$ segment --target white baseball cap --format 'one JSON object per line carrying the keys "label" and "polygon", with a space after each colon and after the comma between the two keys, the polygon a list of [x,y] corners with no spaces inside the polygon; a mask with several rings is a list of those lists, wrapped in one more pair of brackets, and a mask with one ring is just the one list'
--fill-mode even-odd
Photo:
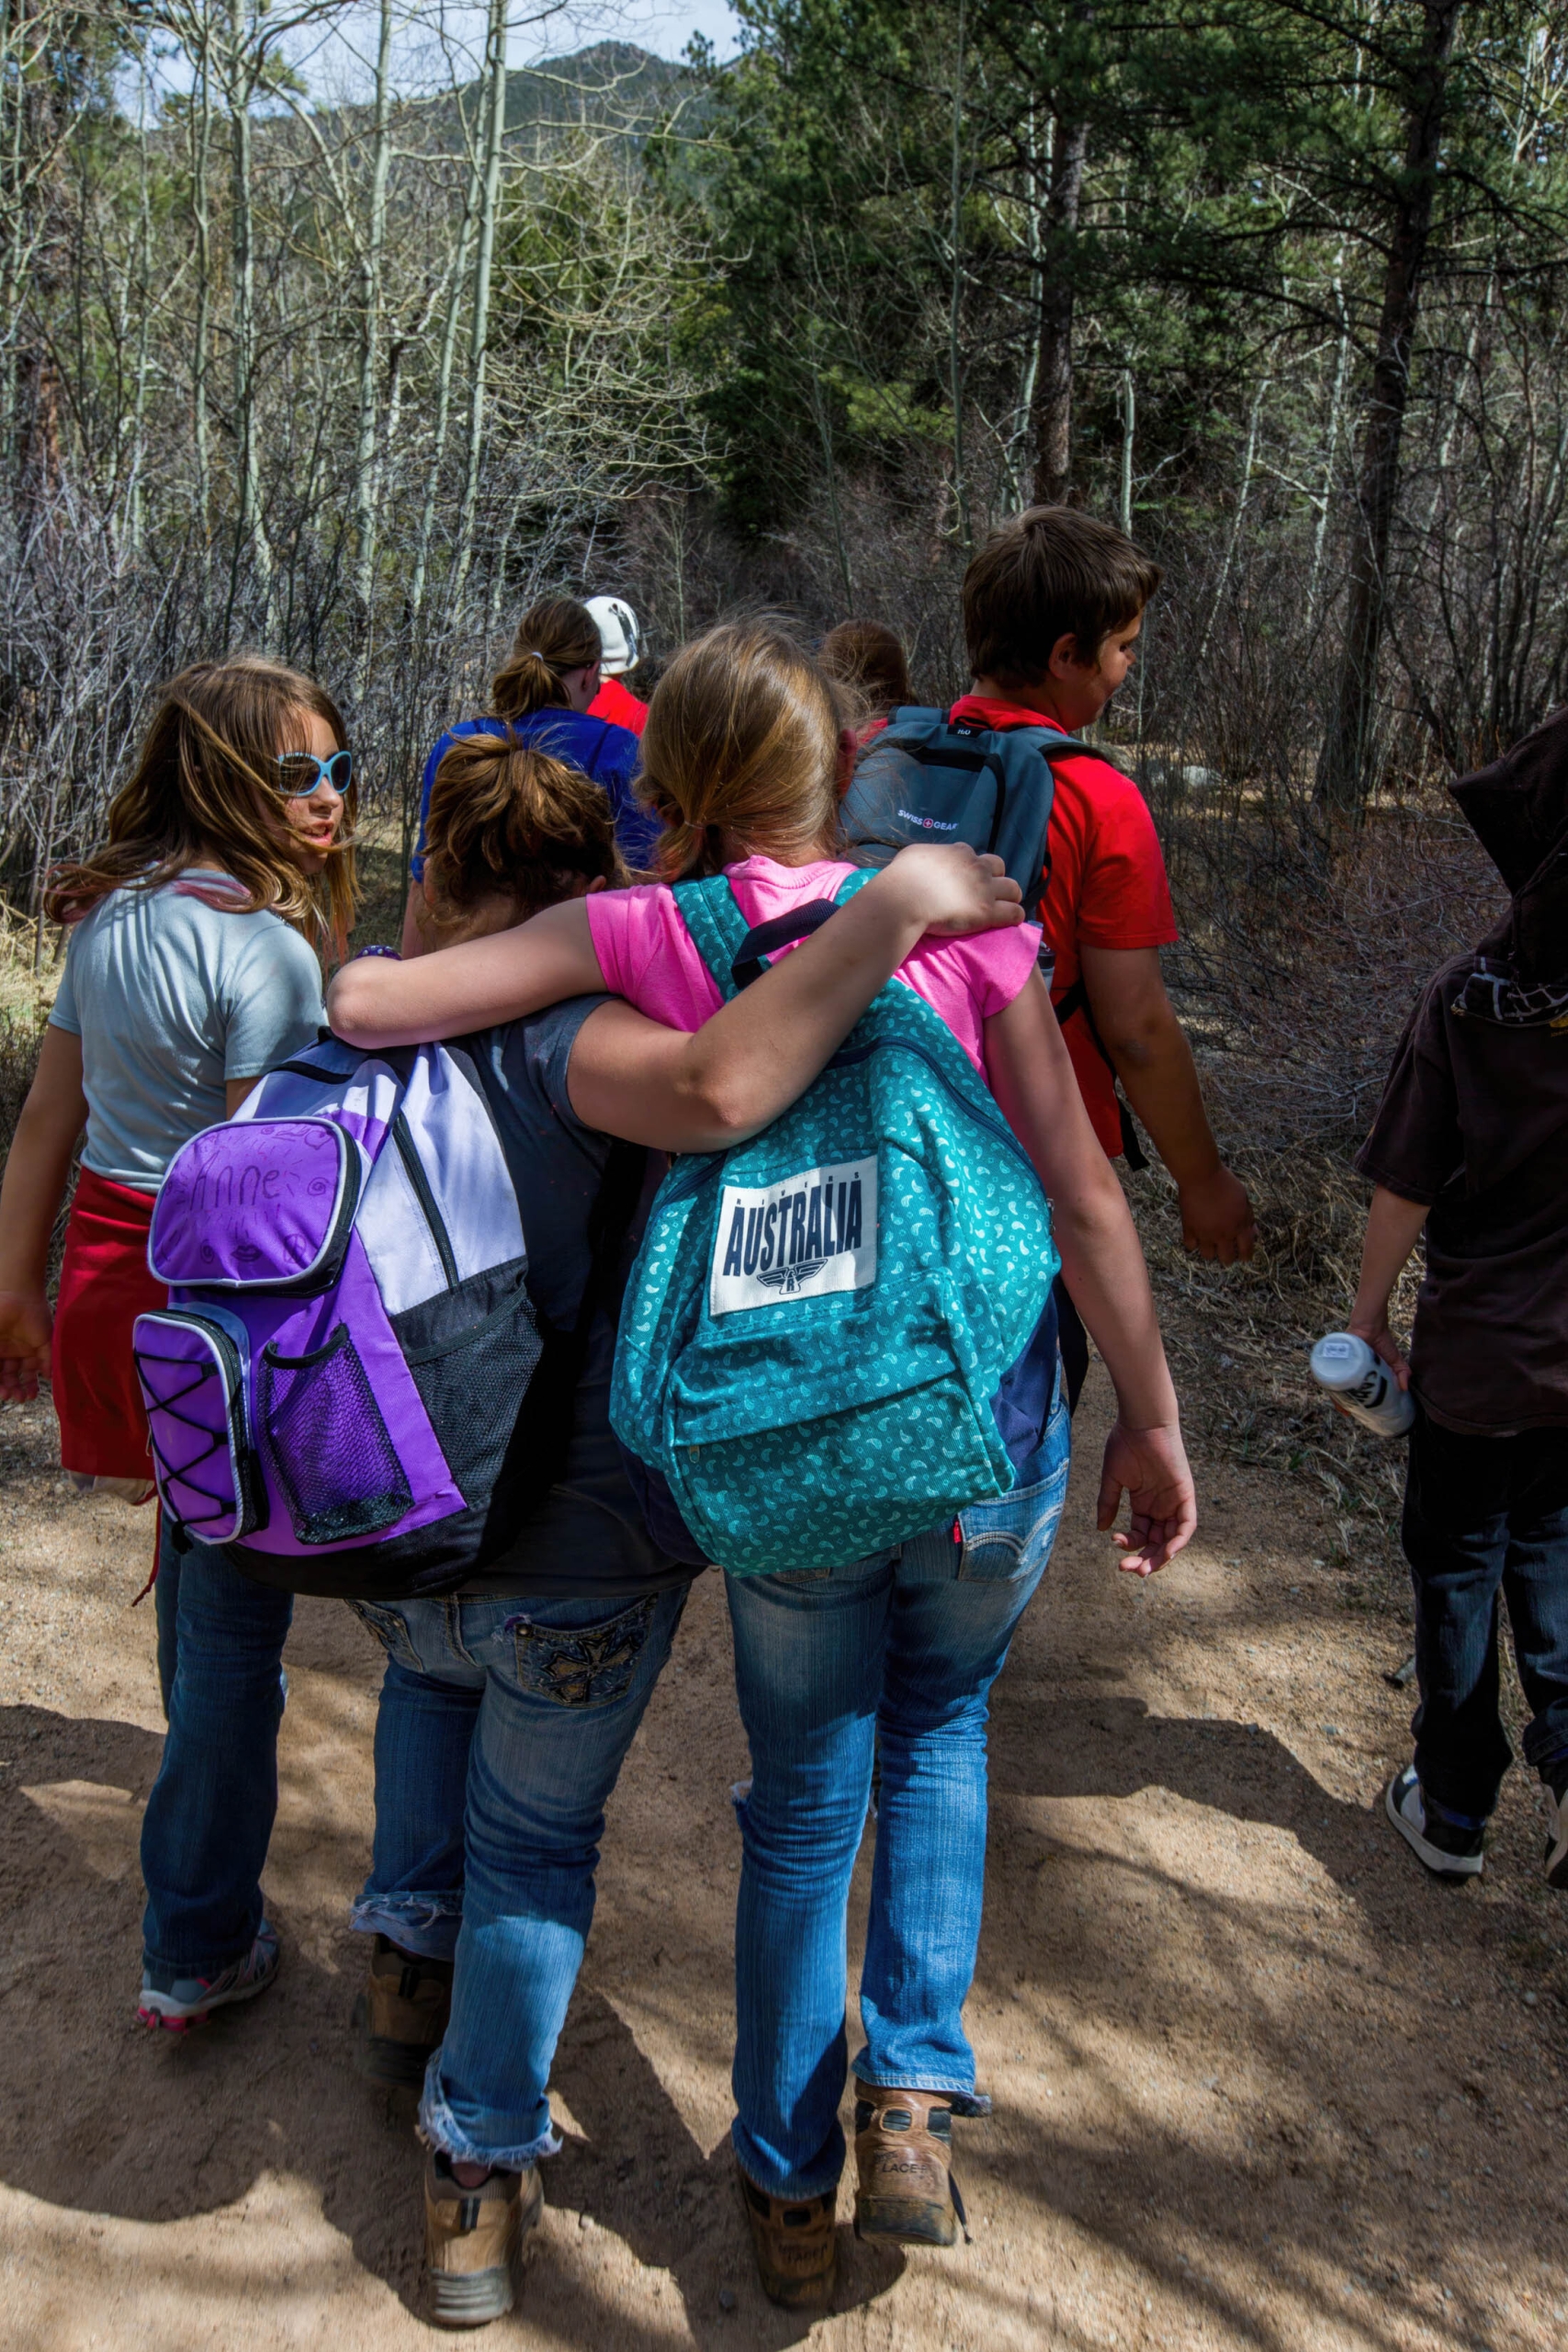
{"label": "white baseball cap", "polygon": [[606,675],[616,676],[637,666],[639,656],[639,628],[635,615],[627,604],[616,597],[603,595],[588,599],[586,605],[599,630],[603,650],[603,670]]}

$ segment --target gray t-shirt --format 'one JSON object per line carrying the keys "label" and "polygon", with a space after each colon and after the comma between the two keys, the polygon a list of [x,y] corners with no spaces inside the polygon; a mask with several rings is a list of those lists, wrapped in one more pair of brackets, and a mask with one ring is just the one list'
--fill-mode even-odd
{"label": "gray t-shirt", "polygon": [[[83,1161],[96,1173],[133,1189],[156,1193],[175,1153],[196,1133],[226,1118],[225,1081],[255,1078],[314,1040],[323,1020],[321,966],[307,942],[273,912],[220,911],[175,883],[152,891],[128,887],[111,892],[73,930],[51,1025],[81,1037],[88,1117]],[[192,868],[183,880],[221,885],[223,877]]]}

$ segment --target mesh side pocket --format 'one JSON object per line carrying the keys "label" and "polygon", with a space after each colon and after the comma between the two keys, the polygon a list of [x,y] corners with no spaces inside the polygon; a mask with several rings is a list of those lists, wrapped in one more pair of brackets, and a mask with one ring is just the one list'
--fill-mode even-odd
{"label": "mesh side pocket", "polygon": [[[450,1294],[434,1304],[435,1320],[427,1325],[425,1308],[416,1308],[393,1320],[412,1375],[455,1480],[470,1508],[489,1497],[502,1470],[523,1403],[540,1362],[544,1346],[521,1272],[508,1269],[499,1302],[491,1304],[498,1283],[493,1272],[472,1278],[462,1286],[463,1296]],[[455,1322],[457,1308],[468,1315],[466,1324]]]}
{"label": "mesh side pocket", "polygon": [[331,1545],[389,1527],[412,1507],[412,1494],[346,1326],[339,1324],[322,1348],[300,1359],[282,1358],[264,1350],[261,1416],[264,1443],[271,1468],[288,1503],[295,1537],[304,1545]]}

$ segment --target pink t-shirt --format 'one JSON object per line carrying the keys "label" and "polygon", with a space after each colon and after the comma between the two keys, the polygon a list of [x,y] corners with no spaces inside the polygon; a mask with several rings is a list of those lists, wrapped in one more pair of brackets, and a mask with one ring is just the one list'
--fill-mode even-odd
{"label": "pink t-shirt", "polygon": [[[650,884],[591,895],[586,901],[592,938],[607,988],[648,1016],[682,1031],[695,1032],[724,1001],[683,922],[670,888]],[[983,1023],[1014,1001],[1035,966],[1042,934],[1037,926],[1026,924],[959,938],[922,939],[897,975],[938,1012],[984,1077]],[[832,898],[853,867],[829,860],[790,868],[759,854],[725,869],[748,923],[757,927],[809,901]]]}

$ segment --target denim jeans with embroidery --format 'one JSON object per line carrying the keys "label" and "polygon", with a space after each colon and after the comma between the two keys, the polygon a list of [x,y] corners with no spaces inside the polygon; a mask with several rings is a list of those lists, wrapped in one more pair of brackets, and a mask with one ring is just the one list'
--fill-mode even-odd
{"label": "denim jeans with embroidery", "polygon": [[853,2064],[857,2078],[878,2084],[965,2093],[975,2089],[975,2062],[961,2019],[974,1971],[980,1927],[987,1826],[987,1700],[1021,1616],[1043,1577],[1066,1498],[1070,1444],[1069,1411],[1058,1396],[1041,1451],[1010,1495],[961,1514],[962,1544],[948,1527],[839,1570],[727,1578],[740,1709],[750,1744],[753,1781],[737,1805],[744,1849],[737,1927],[736,2153],[746,2174],[774,2196],[808,2198],[832,2187],[845,2159],[839,2109],[846,2080],[846,1911],[851,1878],[863,1831],[876,1748],[881,1770],[869,1917],[859,1997],[866,2043]]}
{"label": "denim jeans with embroidery", "polygon": [[386,1604],[351,1603],[389,1653],[375,1738],[376,1824],[372,1868],[353,1917],[357,1929],[384,1933],[404,1951],[456,1962],[450,2025],[427,2071],[420,2120],[433,2144],[456,2159],[515,2167],[553,2151],[547,2083],[590,1930],[604,1808],[670,1649],[689,1588],[683,1585],[632,1601],[451,1598]]}

